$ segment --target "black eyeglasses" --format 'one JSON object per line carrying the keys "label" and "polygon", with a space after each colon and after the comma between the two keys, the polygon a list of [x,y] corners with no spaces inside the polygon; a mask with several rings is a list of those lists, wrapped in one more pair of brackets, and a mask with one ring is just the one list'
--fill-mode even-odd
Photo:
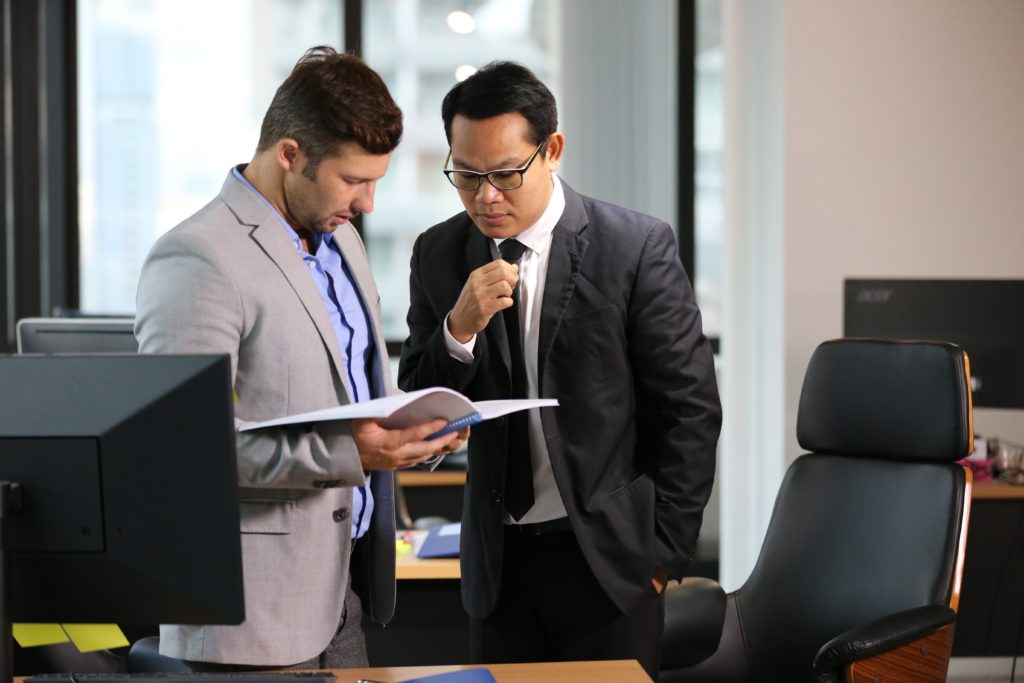
{"label": "black eyeglasses", "polygon": [[[512,169],[498,169],[483,173],[479,172],[449,169],[445,168],[443,172],[454,187],[460,190],[471,191],[477,191],[485,178],[492,186],[501,191],[513,190],[522,186],[524,181],[524,175],[546,142],[546,140],[540,143],[523,167]],[[446,168],[452,156],[450,150],[444,164]]]}

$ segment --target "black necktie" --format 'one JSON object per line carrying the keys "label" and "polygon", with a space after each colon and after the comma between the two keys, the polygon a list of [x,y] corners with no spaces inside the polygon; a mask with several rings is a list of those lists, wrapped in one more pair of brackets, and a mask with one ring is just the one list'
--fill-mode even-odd
{"label": "black necktie", "polygon": [[[508,447],[505,490],[505,508],[515,520],[519,520],[534,503],[532,468],[528,435],[527,411],[518,411],[508,415]],[[509,344],[511,372],[512,398],[527,398],[527,391],[525,363],[523,349],[523,336],[520,329],[520,293],[521,287],[518,283],[512,293],[513,305],[502,312]],[[498,246],[501,257],[509,263],[518,264],[527,248],[515,239],[506,239]]]}

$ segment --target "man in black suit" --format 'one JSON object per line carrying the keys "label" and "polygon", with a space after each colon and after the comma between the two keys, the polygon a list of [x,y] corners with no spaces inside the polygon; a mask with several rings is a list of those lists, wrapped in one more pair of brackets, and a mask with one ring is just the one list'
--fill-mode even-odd
{"label": "man in black suit", "polygon": [[467,210],[424,232],[416,242],[411,263],[410,333],[402,353],[398,384],[408,390],[443,384],[478,400],[525,397],[556,397],[561,405],[478,424],[469,442],[469,470],[461,543],[463,603],[472,619],[470,652],[477,662],[613,659],[638,659],[649,673],[656,674],[663,617],[662,591],[668,579],[679,578],[694,553],[704,507],[712,486],[721,414],[711,353],[671,227],[663,221],[579,195],[555,175],[565,147],[552,94],[528,69],[513,63],[495,61],[452,88],[441,105],[452,165],[444,170]]}

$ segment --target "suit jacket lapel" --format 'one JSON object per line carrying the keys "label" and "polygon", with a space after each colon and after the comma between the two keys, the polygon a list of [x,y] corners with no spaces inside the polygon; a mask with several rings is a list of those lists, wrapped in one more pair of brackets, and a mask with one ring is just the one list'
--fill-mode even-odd
{"label": "suit jacket lapel", "polygon": [[330,357],[336,373],[344,385],[349,402],[352,395],[338,345],[337,338],[320,295],[301,257],[275,212],[247,187],[230,173],[221,191],[221,197],[242,223],[253,226],[250,236],[278,267],[312,320]]}
{"label": "suit jacket lapel", "polygon": [[581,197],[562,181],[565,203],[562,215],[553,231],[541,314],[538,347],[538,391],[542,393],[545,364],[568,304],[571,299],[584,255],[589,243],[581,234],[589,221]]}

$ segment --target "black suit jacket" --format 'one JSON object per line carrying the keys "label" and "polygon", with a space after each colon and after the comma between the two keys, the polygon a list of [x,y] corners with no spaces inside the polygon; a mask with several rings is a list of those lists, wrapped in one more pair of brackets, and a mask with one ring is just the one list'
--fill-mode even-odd
{"label": "black suit jacket", "polygon": [[[559,399],[560,407],[542,409],[543,430],[557,486],[583,552],[602,586],[619,608],[628,613],[650,589],[656,566],[679,578],[694,552],[704,508],[711,490],[721,415],[711,352],[671,228],[663,221],[577,194],[563,183],[566,207],[553,233],[541,315],[538,359],[539,395]],[[508,344],[501,315],[495,315],[475,343],[473,363],[464,364],[448,355],[441,325],[454,305],[470,272],[492,260],[489,242],[464,212],[424,232],[417,240],[411,261],[409,335],[400,358],[399,385],[406,391],[440,384],[462,392],[474,400],[508,398],[511,385]],[[469,443],[469,469],[461,536],[462,600],[472,618],[485,618],[495,606],[500,587],[503,549],[503,497],[507,439],[506,421],[497,419],[474,426]]]}

